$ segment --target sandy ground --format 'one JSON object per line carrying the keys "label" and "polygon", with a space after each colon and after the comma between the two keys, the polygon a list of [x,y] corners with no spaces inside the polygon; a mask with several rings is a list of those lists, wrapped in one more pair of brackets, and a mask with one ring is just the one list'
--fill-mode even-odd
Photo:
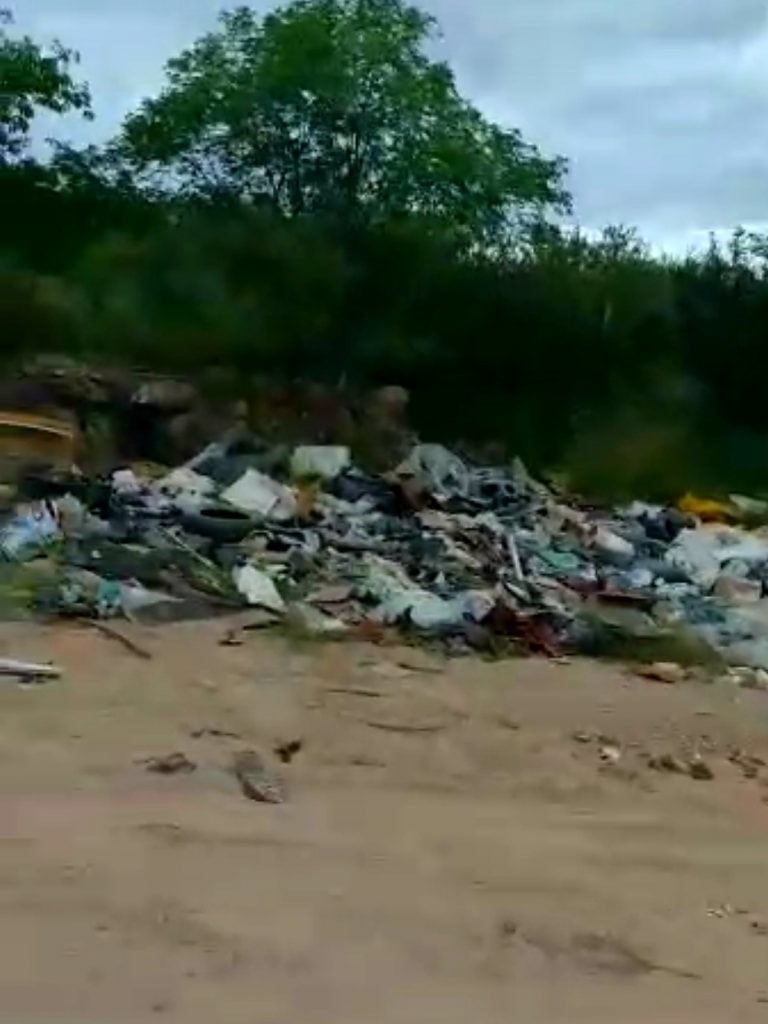
{"label": "sandy ground", "polygon": [[[437,673],[432,662],[404,649],[341,645],[302,647],[277,637],[253,636],[243,647],[220,647],[221,622],[133,632],[154,654],[145,662],[89,628],[4,625],[0,638],[5,655],[57,661],[66,670],[62,681],[32,687],[0,682],[0,1021],[70,1024],[162,1021],[208,1024],[425,1024],[593,1022],[675,1024],[768,1021],[768,788],[726,758],[734,748],[768,760],[768,695],[697,683],[664,686],[629,678],[614,668],[586,663],[456,661]],[[281,806],[247,801],[227,767],[236,752],[300,739],[304,748],[282,771],[289,796]],[[650,770],[647,753],[690,757],[699,750],[716,774],[712,782]],[[199,766],[193,773],[168,777],[149,773],[141,759],[181,750]],[[238,734],[193,736],[205,729]]]}

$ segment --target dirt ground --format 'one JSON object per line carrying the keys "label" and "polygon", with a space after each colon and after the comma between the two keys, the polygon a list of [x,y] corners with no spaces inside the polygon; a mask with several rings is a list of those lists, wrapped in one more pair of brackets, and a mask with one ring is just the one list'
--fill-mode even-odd
{"label": "dirt ground", "polygon": [[[111,1024],[159,1020],[189,1024],[412,1024],[604,1022],[670,1024],[768,1021],[768,785],[768,771],[743,756],[768,759],[768,695],[693,682],[667,686],[634,679],[615,668],[588,663],[452,661],[447,667],[405,649],[351,645],[299,646],[283,638],[254,635],[241,647],[220,647],[221,622],[149,629],[123,627],[154,653],[146,662],[89,627],[2,626],[0,636],[4,655],[55,661],[65,669],[62,680],[32,687],[0,682],[0,1021]],[[236,752],[294,740],[304,744],[293,762],[280,767],[288,793],[280,806],[245,799],[228,767]],[[711,782],[650,769],[648,755],[694,756],[698,751],[716,774]],[[181,751],[198,766],[194,773],[165,776],[149,773],[141,759]]]}

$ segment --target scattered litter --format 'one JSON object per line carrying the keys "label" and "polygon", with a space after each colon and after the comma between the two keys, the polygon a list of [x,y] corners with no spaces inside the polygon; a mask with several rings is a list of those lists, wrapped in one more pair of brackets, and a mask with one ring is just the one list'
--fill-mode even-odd
{"label": "scattered litter", "polygon": [[455,496],[468,498],[471,488],[470,473],[463,461],[442,445],[434,444],[421,444],[416,446],[408,457],[395,471],[396,477],[413,477],[423,480],[431,492],[438,497],[449,498]]}
{"label": "scattered litter", "polygon": [[89,626],[108,638],[114,640],[120,644],[133,655],[143,660],[152,660],[152,654],[146,649],[142,647],[130,638],[126,636],[118,630],[99,620],[85,620]]}
{"label": "scattered litter", "polygon": [[593,734],[583,731],[578,731],[572,735],[573,741],[583,745],[590,744],[594,738]]}
{"label": "scattered litter", "polygon": [[242,739],[239,733],[222,729],[215,727],[201,727],[190,732],[190,736],[194,739],[198,739],[206,737],[232,739]]}
{"label": "scattered litter", "polygon": [[342,446],[301,446],[296,449],[292,455],[290,467],[292,477],[297,480],[317,478],[326,481],[330,481],[336,478],[351,464],[351,454],[349,448]]}
{"label": "scattered litter", "polygon": [[418,723],[402,723],[374,720],[368,720],[365,724],[372,728],[384,731],[408,734],[436,733],[442,731],[448,727],[446,722],[417,724]]}
{"label": "scattered litter", "polygon": [[61,678],[62,670],[55,665],[32,663],[7,659],[0,659],[0,676],[8,676],[30,681]]}
{"label": "scattered litter", "polygon": [[255,802],[277,804],[285,801],[285,792],[282,782],[275,772],[271,771],[260,754],[253,750],[246,750],[235,755],[232,764],[232,771],[240,785],[244,795]]}
{"label": "scattered litter", "polygon": [[24,561],[32,559],[56,542],[61,536],[60,524],[54,504],[42,501],[38,506],[20,507],[13,518],[0,529],[0,555],[11,561]]}
{"label": "scattered litter", "polygon": [[410,672],[439,675],[445,671],[445,665],[434,660],[422,654],[418,650],[414,650],[407,655],[399,659],[397,663],[400,668]]}
{"label": "scattered litter", "polygon": [[[214,481],[208,477],[200,474],[187,467],[179,467],[158,481],[155,486],[156,490],[172,499],[175,506],[183,510],[190,510],[199,509],[215,492],[216,486]],[[128,484],[133,485],[138,482],[132,473],[133,481],[123,476],[123,488]],[[120,486],[118,481],[118,492],[120,492]],[[139,483],[139,494],[142,487]]]}
{"label": "scattered litter", "polygon": [[733,521],[735,517],[733,507],[727,503],[711,499],[701,498],[689,493],[679,499],[678,508],[682,513],[696,517],[704,522],[725,523]]}
{"label": "scattered litter", "polygon": [[235,483],[222,493],[221,497],[223,501],[244,512],[256,514],[264,518],[280,521],[290,520],[296,513],[296,498],[292,491],[264,474],[254,469],[248,469]]}
{"label": "scattered litter", "polygon": [[233,569],[233,580],[238,591],[245,599],[250,606],[260,607],[272,612],[281,613],[285,611],[286,606],[271,577],[253,565],[249,563]]}
{"label": "scattered litter", "polygon": [[287,626],[297,634],[308,638],[329,639],[345,637],[349,632],[349,626],[338,618],[328,615],[306,603],[298,602],[289,606],[287,612],[285,620]]}
{"label": "scattered litter", "polygon": [[598,750],[600,761],[609,766],[616,765],[621,759],[622,754],[621,750],[618,746],[611,744],[604,744]]}
{"label": "scattered litter", "polygon": [[197,765],[192,761],[182,752],[175,752],[170,754],[146,759],[142,762],[147,770],[154,773],[166,775],[177,774],[187,774],[195,771]]}
{"label": "scattered litter", "polygon": [[383,695],[382,691],[361,687],[331,687],[326,689],[322,692],[330,694],[346,694],[368,698],[380,699]]}
{"label": "scattered litter", "polygon": [[[336,445],[276,445],[249,434],[243,425],[176,468],[121,463],[91,481],[70,470],[63,478],[37,478],[35,501],[18,504],[0,523],[0,557],[21,564],[43,556],[53,564],[54,584],[18,599],[47,613],[96,620],[124,618],[156,623],[217,615],[226,610],[253,608],[253,624],[226,634],[221,643],[241,645],[246,631],[281,624],[307,637],[350,637],[380,644],[403,637],[413,649],[421,645],[434,659],[399,661],[405,671],[440,672],[443,658],[478,651],[488,656],[543,655],[555,661],[577,654],[629,658],[649,664],[638,673],[661,682],[680,683],[690,663],[768,672],[768,531],[747,529],[768,510],[761,501],[736,495],[728,503],[686,495],[675,509],[638,502],[626,507],[588,506],[535,480],[518,459],[506,466],[484,465],[436,444],[416,444],[405,459],[378,476],[354,466],[349,448]],[[137,407],[170,408],[192,393],[177,382],[159,381],[157,391],[136,389]]]}
{"label": "scattered litter", "polygon": [[667,753],[649,758],[648,767],[653,770],[675,774],[688,774],[689,768],[685,762],[671,754]]}

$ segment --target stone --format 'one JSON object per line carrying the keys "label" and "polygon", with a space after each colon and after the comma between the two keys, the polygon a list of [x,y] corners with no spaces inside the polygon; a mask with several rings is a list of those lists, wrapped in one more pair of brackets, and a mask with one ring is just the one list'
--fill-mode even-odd
{"label": "stone", "polygon": [[687,670],[682,666],[676,663],[668,662],[658,662],[642,667],[637,670],[637,675],[650,681],[657,682],[669,685],[675,685],[684,681],[687,677]]}
{"label": "stone", "polygon": [[700,781],[710,781],[714,779],[714,773],[710,766],[700,757],[695,757],[689,763],[688,768],[688,772],[691,778]]}

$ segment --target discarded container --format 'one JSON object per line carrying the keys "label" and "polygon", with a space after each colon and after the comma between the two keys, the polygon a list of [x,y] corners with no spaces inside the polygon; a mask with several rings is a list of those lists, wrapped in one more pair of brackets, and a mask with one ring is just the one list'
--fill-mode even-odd
{"label": "discarded container", "polygon": [[318,479],[329,481],[334,479],[342,473],[350,464],[351,457],[349,448],[344,446],[301,446],[296,449],[292,455],[290,467],[292,477],[299,480],[307,478]]}

